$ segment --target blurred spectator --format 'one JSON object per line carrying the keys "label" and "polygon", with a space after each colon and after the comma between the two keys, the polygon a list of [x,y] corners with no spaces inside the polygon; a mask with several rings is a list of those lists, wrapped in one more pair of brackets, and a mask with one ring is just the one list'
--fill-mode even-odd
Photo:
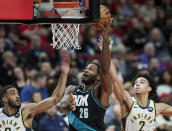
{"label": "blurred spectator", "polygon": [[166,40],[169,41],[171,37],[172,33],[172,13],[171,16],[170,16],[166,18],[166,22],[163,30],[164,35]]}
{"label": "blurred spectator", "polygon": [[131,18],[133,15],[133,9],[134,1],[132,0],[124,0],[123,14],[126,18]]}
{"label": "blurred spectator", "polygon": [[45,62],[46,61],[50,61],[50,59],[48,53],[44,51],[43,51],[41,52],[40,53],[40,54],[38,58],[39,63]]}
{"label": "blurred spectator", "polygon": [[160,60],[156,55],[156,50],[154,44],[150,42],[149,42],[144,46],[144,50],[143,54],[140,55],[140,58],[143,64],[146,64],[148,67],[150,64],[150,60],[153,56],[154,57],[158,58],[159,63],[158,61],[159,65],[160,63],[158,70],[158,72],[161,72],[165,70],[165,68],[161,61]]}
{"label": "blurred spectator", "polygon": [[169,71],[165,71],[161,73],[160,78],[159,84],[165,84],[171,86],[172,89],[172,76],[170,72]]}
{"label": "blurred spectator", "polygon": [[1,66],[0,69],[0,74],[1,72],[0,79],[0,85],[3,86],[7,85],[8,84],[14,84],[15,79],[14,77],[13,70],[16,65],[16,59],[14,54],[10,51],[5,51],[2,56],[3,62],[2,68]]}
{"label": "blurred spectator", "polygon": [[27,41],[19,36],[19,25],[17,24],[11,24],[7,26],[9,26],[8,29],[8,33],[9,31],[8,36],[10,40],[11,40],[14,45],[15,46],[26,45],[27,43]]}
{"label": "blurred spectator", "polygon": [[171,4],[172,4],[171,0],[161,0],[161,5],[160,6],[165,12],[166,17],[168,17],[168,16],[172,15],[172,8]]}
{"label": "blurred spectator", "polygon": [[167,51],[167,47],[166,49],[167,45],[166,42],[163,36],[162,35],[161,31],[157,28],[154,28],[150,33],[150,40],[154,45],[156,49],[156,54],[160,57],[168,57],[169,55]]}
{"label": "blurred spectator", "polygon": [[15,67],[14,70],[13,70],[16,83],[16,86],[19,92],[19,95],[21,91],[26,85],[26,81],[23,69],[22,68],[18,66],[19,67]]}
{"label": "blurred spectator", "polygon": [[40,120],[39,127],[39,131],[68,131],[68,127],[63,118],[63,117],[56,114],[56,106],[53,106],[53,107],[47,110],[46,113],[45,117],[44,117]]}
{"label": "blurred spectator", "polygon": [[128,75],[130,71],[131,70],[127,70],[131,68],[132,64],[132,62],[131,62],[133,58],[134,55],[133,54],[132,50],[130,48],[126,48],[124,54],[122,54],[122,57],[118,57],[118,54],[115,54],[116,58],[119,59],[120,63],[120,67],[121,71],[124,76],[124,77]]}
{"label": "blurred spectator", "polygon": [[31,69],[33,70],[26,70],[25,72],[27,80],[26,81],[27,85],[29,85],[31,83],[32,79],[38,72],[36,69]]}
{"label": "blurred spectator", "polygon": [[3,61],[2,57],[3,53],[5,50],[5,39],[4,38],[0,38],[0,67],[2,67]]}
{"label": "blurred spectator", "polygon": [[45,89],[46,81],[46,75],[44,73],[40,72],[38,73],[36,73],[33,77],[31,82],[32,83],[28,85],[24,88],[23,89],[20,94],[21,98],[21,102],[25,103],[30,102],[31,102],[32,94],[35,92],[40,92],[43,98],[44,99],[48,97],[48,93],[46,87]]}
{"label": "blurred spectator", "polygon": [[125,74],[125,81],[131,81],[134,76],[135,76],[138,71],[138,65],[142,64],[141,63],[141,59],[137,56],[136,56],[132,58],[131,63],[131,67],[126,69],[131,69],[126,71],[128,72]]}
{"label": "blurred spectator", "polygon": [[165,13],[163,9],[162,8],[158,8],[157,11],[157,17],[156,21],[154,21],[155,26],[160,27],[158,28],[163,29],[165,24]]}
{"label": "blurred spectator", "polygon": [[48,91],[49,96],[51,96],[53,92],[56,87],[58,81],[55,77],[51,76],[47,78],[47,82],[46,86]]}
{"label": "blurred spectator", "polygon": [[121,123],[120,125],[121,119],[121,108],[119,104],[116,104],[113,109],[114,111],[114,116],[115,116],[113,121],[111,121],[113,122],[109,124],[109,126],[112,125],[116,126],[115,127],[115,131],[121,131]]}
{"label": "blurred spectator", "polygon": [[137,74],[149,74],[150,73],[148,65],[144,64],[140,64],[138,65],[137,66]]}
{"label": "blurred spectator", "polygon": [[172,32],[168,43],[168,51],[170,54],[172,58]]}
{"label": "blurred spectator", "polygon": [[147,35],[146,36],[148,39],[151,29],[152,31],[153,25],[153,21],[149,18],[144,18],[144,29]]}
{"label": "blurred spectator", "polygon": [[161,72],[159,84],[157,87],[157,93],[159,96],[163,93],[171,94],[170,93],[172,94],[172,75],[169,73],[171,72],[165,71],[162,73]]}
{"label": "blurred spectator", "polygon": [[36,68],[38,68],[38,60],[40,59],[38,59],[40,55],[43,50],[41,48],[41,43],[40,36],[36,35],[32,36],[31,37],[31,46],[29,50],[27,51],[26,56],[26,64],[29,69]]}
{"label": "blurred spectator", "polygon": [[39,92],[35,92],[32,94],[31,101],[31,102],[36,103],[37,103],[43,99],[41,93]]}
{"label": "blurred spectator", "polygon": [[20,34],[23,38],[24,37],[28,39],[30,39],[35,35],[37,35],[41,37],[44,37],[48,35],[48,31],[45,27],[44,29],[43,26],[39,25],[20,25],[19,30],[20,28]]}
{"label": "blurred spectator", "polygon": [[152,77],[153,76],[155,81],[158,82],[160,78],[159,79],[160,74],[159,70],[160,66],[159,59],[156,57],[151,57],[150,60],[149,69],[151,72]]}
{"label": "blurred spectator", "polygon": [[118,102],[114,94],[115,93],[111,93],[110,97],[109,98],[109,106],[106,111],[104,119],[105,125],[107,125],[107,126],[112,123],[115,117],[115,116],[111,114],[114,114],[114,109],[113,109],[115,104],[119,103]]}
{"label": "blurred spectator", "polygon": [[53,71],[51,63],[48,61],[42,61],[44,62],[40,63],[40,71],[46,74],[47,77],[52,76],[56,73]]}
{"label": "blurred spectator", "polygon": [[145,31],[144,33],[143,27],[142,27],[140,22],[137,18],[133,18],[132,20],[131,18],[131,29],[127,36],[127,38],[125,43],[127,47],[129,47],[134,51],[141,51],[143,48],[146,42],[147,41]]}
{"label": "blurred spectator", "polygon": [[[33,120],[32,123],[32,130],[34,131],[38,131],[39,123],[40,119],[42,119],[45,114],[44,112],[42,113],[40,113],[35,115]],[[42,100],[42,96],[40,92],[34,92],[32,95],[32,101],[30,102],[35,103],[37,103],[41,101]]]}
{"label": "blurred spectator", "polygon": [[81,50],[79,50],[79,52],[86,53],[89,55],[94,55],[95,53],[94,47],[95,49],[96,47],[97,37],[96,36],[97,34],[95,29],[93,28],[90,27],[92,26],[88,26],[86,29],[85,39],[84,40],[82,44],[81,45]]}
{"label": "blurred spectator", "polygon": [[114,64],[116,68],[118,74],[117,74],[119,79],[123,82],[124,82],[124,78],[122,72],[120,70],[120,64],[118,59],[113,58],[112,61]]}
{"label": "blurred spectator", "polygon": [[13,50],[14,49],[14,45],[12,41],[11,42],[11,38],[10,40],[8,36],[7,38],[6,28],[5,27],[7,26],[0,25],[0,38],[3,38],[5,41],[5,48],[8,50]]}
{"label": "blurred spectator", "polygon": [[146,1],[145,5],[142,6],[140,10],[140,16],[143,18],[148,18],[154,21],[156,18],[156,10],[154,5],[155,1],[153,0],[146,0]]}

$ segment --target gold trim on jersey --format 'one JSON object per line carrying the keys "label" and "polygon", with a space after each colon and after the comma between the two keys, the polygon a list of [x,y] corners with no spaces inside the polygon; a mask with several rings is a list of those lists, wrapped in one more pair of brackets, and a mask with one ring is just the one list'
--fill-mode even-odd
{"label": "gold trim on jersey", "polygon": [[156,110],[155,103],[156,102],[152,101],[153,103],[153,108],[155,117],[156,119]]}
{"label": "gold trim on jersey", "polygon": [[20,114],[23,127],[26,128],[26,126],[24,124],[22,113],[22,109],[20,109],[19,112]]}
{"label": "gold trim on jersey", "polygon": [[132,106],[127,116],[126,115],[126,120],[127,118],[131,113],[134,106],[134,101],[132,105]]}

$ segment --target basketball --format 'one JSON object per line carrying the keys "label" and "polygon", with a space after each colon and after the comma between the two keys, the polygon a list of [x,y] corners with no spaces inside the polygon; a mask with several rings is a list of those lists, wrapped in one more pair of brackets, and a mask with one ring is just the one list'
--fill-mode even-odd
{"label": "basketball", "polygon": [[105,25],[105,21],[110,18],[111,18],[111,14],[109,9],[105,6],[104,5],[100,5],[100,20],[97,22],[92,24],[90,24],[98,30],[102,29],[101,28],[101,24],[104,25]]}

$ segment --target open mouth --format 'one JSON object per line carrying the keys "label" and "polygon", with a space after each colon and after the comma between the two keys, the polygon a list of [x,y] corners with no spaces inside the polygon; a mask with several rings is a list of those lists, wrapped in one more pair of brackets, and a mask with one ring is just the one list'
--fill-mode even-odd
{"label": "open mouth", "polygon": [[20,100],[15,101],[18,103],[20,103]]}
{"label": "open mouth", "polygon": [[89,75],[84,73],[83,76],[84,78],[88,78],[89,76]]}
{"label": "open mouth", "polygon": [[134,89],[137,91],[140,89],[138,88]]}

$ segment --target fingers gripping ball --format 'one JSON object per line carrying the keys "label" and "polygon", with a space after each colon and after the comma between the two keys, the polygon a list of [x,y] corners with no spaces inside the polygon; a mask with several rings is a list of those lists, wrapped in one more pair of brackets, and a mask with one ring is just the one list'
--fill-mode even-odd
{"label": "fingers gripping ball", "polygon": [[93,25],[96,29],[100,30],[101,28],[101,24],[104,25],[105,25],[105,22],[106,20],[111,18],[111,14],[109,9],[105,6],[104,5],[100,5],[100,20],[97,22],[92,24],[92,27]]}

